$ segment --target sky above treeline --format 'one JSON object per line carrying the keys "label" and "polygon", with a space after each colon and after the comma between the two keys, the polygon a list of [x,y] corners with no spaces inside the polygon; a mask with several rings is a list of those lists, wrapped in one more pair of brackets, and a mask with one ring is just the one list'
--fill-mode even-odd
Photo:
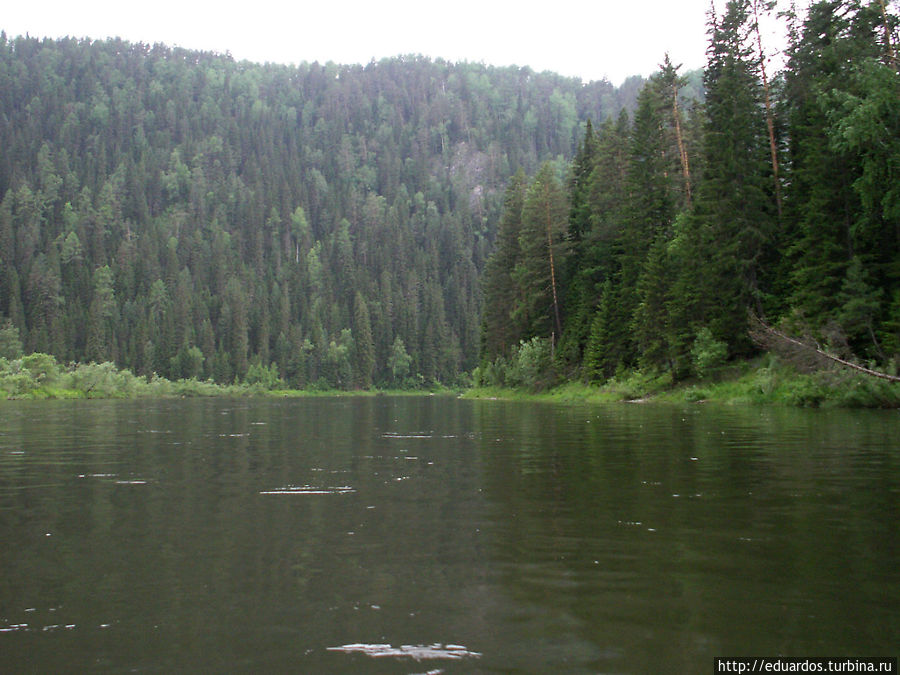
{"label": "sky above treeline", "polygon": [[[617,86],[630,75],[651,75],[666,53],[686,70],[704,67],[707,42],[707,17],[711,0],[645,0],[641,3],[619,0],[559,0],[549,3],[524,3],[520,0],[458,0],[452,3],[423,2],[419,0],[345,0],[287,3],[271,0],[238,3],[231,0],[158,0],[154,4],[128,3],[117,0],[34,0],[9,3],[0,16],[0,28],[10,37],[27,34],[33,37],[122,38],[132,42],[157,43],[231,54],[235,59],[288,64],[306,62],[366,63],[388,57],[416,54],[453,61],[481,62],[498,66],[528,66],[537,71],[548,70],[587,81],[607,79]],[[768,50],[775,51],[783,45],[783,26],[768,29]],[[726,0],[713,0],[718,12],[722,10]],[[779,0],[786,8],[789,0]]]}

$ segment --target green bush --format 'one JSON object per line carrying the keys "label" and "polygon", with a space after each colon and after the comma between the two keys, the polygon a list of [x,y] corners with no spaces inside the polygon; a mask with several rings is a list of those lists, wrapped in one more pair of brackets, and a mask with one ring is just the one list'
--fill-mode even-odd
{"label": "green bush", "polygon": [[687,402],[698,402],[706,400],[710,398],[710,391],[701,387],[690,387],[684,391],[684,397]]}
{"label": "green bush", "polygon": [[708,327],[703,327],[698,332],[691,351],[693,362],[694,370],[699,378],[704,379],[724,364],[728,355],[728,349],[726,343],[715,339]]}
{"label": "green bush", "polygon": [[56,381],[60,374],[60,368],[56,360],[52,355],[41,353],[35,353],[22,357],[21,366],[23,370],[27,370],[38,385],[51,385]]}
{"label": "green bush", "polygon": [[25,372],[8,372],[0,376],[0,387],[8,397],[18,397],[28,393],[37,388],[37,384],[27,371]]}
{"label": "green bush", "polygon": [[9,360],[19,359],[23,354],[23,350],[18,329],[12,323],[8,321],[0,330],[0,358],[11,359]]}
{"label": "green bush", "polygon": [[811,376],[801,375],[796,378],[786,383],[782,388],[779,398],[789,405],[800,407],[819,407],[827,396],[827,391]]}
{"label": "green bush", "polygon": [[268,391],[276,389],[283,389],[285,385],[279,376],[277,366],[273,363],[268,367],[258,364],[251,364],[245,378],[245,383],[263,390]]}
{"label": "green bush", "polygon": [[504,387],[507,381],[508,362],[504,357],[500,356],[493,361],[485,364],[480,373],[481,386]]}
{"label": "green bush", "polygon": [[774,368],[762,367],[755,373],[753,382],[754,386],[758,393],[765,397],[769,397],[773,395],[778,386],[778,378]]}
{"label": "green bush", "polygon": [[530,341],[521,341],[512,360],[511,366],[507,372],[507,378],[510,384],[533,390],[545,388],[552,382],[551,346],[550,341],[544,338],[533,337]]}

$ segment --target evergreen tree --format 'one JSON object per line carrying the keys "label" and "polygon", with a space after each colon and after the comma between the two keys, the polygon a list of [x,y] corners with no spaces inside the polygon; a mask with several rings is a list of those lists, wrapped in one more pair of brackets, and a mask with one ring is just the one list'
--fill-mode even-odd
{"label": "evergreen tree", "polygon": [[519,170],[510,180],[505,193],[503,212],[500,218],[494,250],[485,267],[483,282],[484,299],[481,338],[481,359],[488,361],[504,354],[524,336],[523,326],[512,317],[512,309],[520,303],[519,288],[512,275],[519,260],[520,252],[519,237],[522,226],[522,213],[527,183],[527,179],[523,170]]}
{"label": "evergreen tree", "polygon": [[628,116],[623,112],[615,121],[607,120],[596,134],[593,166],[587,179],[586,194],[589,225],[583,232],[581,240],[573,243],[572,257],[578,260],[566,291],[567,320],[559,352],[566,362],[578,364],[584,358],[586,346],[593,332],[592,325],[602,294],[601,287],[616,272],[618,244],[620,238],[627,193],[626,182],[630,128]]}
{"label": "evergreen tree", "polygon": [[117,307],[113,285],[113,274],[109,266],[104,266],[97,269],[94,274],[94,291],[88,315],[87,341],[86,354],[87,359],[99,362],[115,360],[116,355],[111,349],[115,323],[117,318]]}
{"label": "evergreen tree", "polygon": [[822,325],[832,318],[832,302],[839,289],[850,254],[849,238],[854,214],[859,212],[859,200],[852,187],[858,173],[852,156],[834,151],[828,139],[828,92],[843,86],[849,77],[849,66],[852,49],[846,37],[850,24],[839,1],[815,2],[809,9],[801,36],[796,36],[790,48],[789,68],[786,77],[786,107],[790,125],[790,187],[787,216],[792,244],[790,251],[790,304],[814,327]]}
{"label": "evergreen tree", "polygon": [[672,138],[666,131],[669,116],[664,114],[668,107],[667,98],[670,83],[657,74],[641,91],[632,127],[626,184],[626,191],[629,197],[623,211],[623,228],[617,247],[617,271],[615,281],[615,301],[618,326],[611,330],[628,343],[622,346],[626,365],[635,365],[640,351],[631,327],[640,302],[639,283],[652,243],[657,240],[669,237],[677,199],[677,186],[673,179],[676,174],[674,161],[677,156],[672,147]]}
{"label": "evergreen tree", "polygon": [[[511,166],[534,172],[543,160],[571,156],[576,130],[589,117],[600,119],[632,105],[636,79],[619,93],[610,85],[524,70],[416,59],[389,59],[367,67],[308,64],[292,67],[237,63],[229,57],[113,41],[18,39],[0,40],[0,137],[0,312],[12,319],[27,347],[53,351],[60,359],[111,358],[143,374],[202,372],[228,382],[248,375],[268,381],[274,357],[280,374],[308,384],[324,375],[331,341],[339,348],[343,329],[352,330],[354,382],[385,378],[394,338],[401,337],[415,368],[447,381],[475,365],[482,300],[478,283],[494,240]],[[358,293],[365,297],[372,336],[372,355],[366,345]],[[111,296],[93,282],[96,269],[112,270]],[[516,328],[499,345],[517,344]],[[94,297],[110,297],[115,311]]]}
{"label": "evergreen tree", "polygon": [[354,324],[353,329],[355,337],[354,343],[355,347],[354,371],[356,376],[356,386],[363,389],[369,389],[372,385],[374,368],[375,364],[375,355],[370,318],[367,305],[361,293],[357,291],[354,301]]}
{"label": "evergreen tree", "polygon": [[763,110],[757,60],[748,44],[749,28],[749,0],[729,0],[723,16],[712,22],[708,65],[705,76],[707,117],[704,132],[704,175],[694,203],[696,262],[695,284],[707,300],[702,320],[709,325],[714,337],[730,345],[734,353],[749,353],[752,349],[747,333],[747,311],[764,311],[768,267],[764,265],[773,253],[775,232],[775,206],[771,183],[766,125]]}
{"label": "evergreen tree", "polygon": [[584,134],[570,168],[568,186],[570,208],[567,239],[569,246],[569,254],[561,271],[560,285],[565,294],[566,326],[560,341],[560,360],[569,364],[580,363],[587,328],[593,303],[589,296],[593,290],[589,277],[579,272],[584,268],[591,231],[591,177],[598,160],[598,139],[594,132],[592,122],[588,120]]}
{"label": "evergreen tree", "polygon": [[18,330],[8,319],[0,323],[0,358],[12,360],[20,358],[23,354],[23,349]]}
{"label": "evergreen tree", "polygon": [[896,176],[900,145],[896,139],[900,131],[900,76],[890,64],[889,41],[879,45],[886,28],[888,37],[896,27],[897,19],[884,13],[878,2],[832,1],[812,4],[801,31],[793,37],[788,65],[786,106],[791,128],[791,167],[788,217],[793,244],[790,251],[790,301],[793,322],[802,321],[800,329],[834,340],[836,325],[854,348],[871,357],[885,359],[881,341],[891,342],[891,328],[878,338],[881,321],[891,322],[888,302],[900,284],[900,266],[897,261],[900,202]]}
{"label": "evergreen tree", "polygon": [[671,345],[670,306],[670,293],[672,273],[666,237],[660,236],[651,247],[637,283],[638,304],[634,313],[633,326],[634,338],[639,354],[639,361],[642,367],[653,369],[660,369],[666,367],[671,371],[675,370]]}
{"label": "evergreen tree", "polygon": [[513,273],[520,295],[512,313],[513,319],[521,322],[525,338],[559,336],[562,332],[562,325],[557,267],[564,262],[566,250],[564,236],[567,226],[569,208],[565,192],[554,174],[553,166],[546,162],[536,175],[526,193],[522,209],[522,227],[518,238],[520,254]]}

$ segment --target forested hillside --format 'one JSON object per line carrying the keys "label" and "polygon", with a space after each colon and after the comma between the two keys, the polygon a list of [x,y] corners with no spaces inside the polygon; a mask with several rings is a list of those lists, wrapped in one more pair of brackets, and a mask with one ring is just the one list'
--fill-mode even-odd
{"label": "forested hillside", "polygon": [[729,0],[722,15],[709,17],[708,64],[704,75],[705,105],[688,115],[675,94],[681,82],[676,68],[667,62],[642,90],[633,116],[588,127],[564,183],[547,164],[530,179],[519,173],[508,185],[495,250],[486,268],[482,362],[476,377],[480,383],[540,387],[571,378],[599,382],[636,369],[677,379],[706,374],[729,359],[752,356],[762,347],[790,346],[809,356],[830,355],[895,374],[900,368],[900,78],[897,48],[898,18],[883,0],[826,0],[812,3],[806,15],[786,17],[790,41],[783,73],[765,72],[768,53],[756,25],[771,3],[754,0]]}
{"label": "forested hillside", "polygon": [[0,323],[16,330],[27,352],[47,352],[62,361],[112,361],[137,373],[233,380],[279,377],[293,387],[328,386],[345,388],[451,381],[477,363],[481,306],[481,273],[492,246],[507,179],[519,168],[532,172],[549,159],[563,172],[588,118],[601,120],[633,107],[643,80],[633,77],[620,88],[519,69],[401,57],[360,66],[306,64],[296,67],[236,62],[228,56],[122,42],[12,38],[1,35],[0,48]]}

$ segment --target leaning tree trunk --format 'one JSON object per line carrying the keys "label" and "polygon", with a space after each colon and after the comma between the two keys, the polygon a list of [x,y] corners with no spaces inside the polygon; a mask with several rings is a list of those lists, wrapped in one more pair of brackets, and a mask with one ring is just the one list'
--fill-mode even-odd
{"label": "leaning tree trunk", "polygon": [[870,376],[893,382],[900,382],[900,377],[867,368],[838,357],[823,350],[815,343],[790,336],[768,325],[761,318],[751,314],[750,321],[750,336],[752,340],[762,347],[779,353],[795,363],[802,363],[808,366],[819,366],[830,363],[846,367]]}

